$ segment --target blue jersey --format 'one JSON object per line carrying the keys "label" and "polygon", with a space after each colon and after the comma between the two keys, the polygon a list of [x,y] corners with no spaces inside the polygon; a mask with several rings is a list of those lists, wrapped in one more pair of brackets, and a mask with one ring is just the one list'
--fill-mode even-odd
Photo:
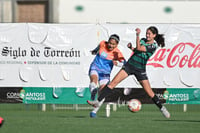
{"label": "blue jersey", "polygon": [[90,69],[91,70],[95,70],[99,73],[108,74],[110,74],[113,67],[113,60],[118,60],[120,62],[125,61],[124,57],[123,56],[123,55],[118,48],[113,49],[115,50],[110,51],[107,49],[107,45],[108,45],[106,41],[101,41],[103,42],[100,42],[99,46],[99,50],[96,56],[91,64]]}

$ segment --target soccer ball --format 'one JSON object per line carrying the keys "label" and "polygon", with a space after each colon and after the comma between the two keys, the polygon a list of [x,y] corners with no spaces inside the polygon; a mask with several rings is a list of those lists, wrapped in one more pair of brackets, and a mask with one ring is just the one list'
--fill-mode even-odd
{"label": "soccer ball", "polygon": [[129,111],[133,112],[137,112],[141,110],[142,105],[140,101],[137,99],[132,99],[128,101],[128,107]]}

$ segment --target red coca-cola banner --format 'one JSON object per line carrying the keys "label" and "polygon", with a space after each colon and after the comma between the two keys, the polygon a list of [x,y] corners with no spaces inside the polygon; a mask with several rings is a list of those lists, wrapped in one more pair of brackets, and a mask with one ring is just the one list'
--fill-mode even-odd
{"label": "red coca-cola banner", "polygon": [[[173,67],[184,68],[182,67],[191,68],[200,68],[200,44],[196,44],[196,45],[192,43],[178,43],[180,44],[176,44],[174,47],[170,48],[164,48],[160,49],[156,52],[154,56],[149,59],[149,63],[146,65],[152,65],[150,66],[165,68],[165,66],[169,68],[175,68]],[[190,49],[191,49],[189,52],[185,50]]]}

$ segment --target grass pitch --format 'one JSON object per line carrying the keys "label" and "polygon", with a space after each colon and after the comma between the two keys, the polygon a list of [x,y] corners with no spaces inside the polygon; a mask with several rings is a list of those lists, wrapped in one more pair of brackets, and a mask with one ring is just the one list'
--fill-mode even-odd
{"label": "grass pitch", "polygon": [[107,119],[105,112],[105,107],[102,107],[98,114],[98,118],[90,118],[89,115],[90,110],[59,110],[53,111],[50,105],[47,106],[47,111],[43,112],[37,109],[37,105],[33,105],[27,106],[23,104],[0,104],[0,116],[5,119],[5,123],[0,129],[0,133],[124,133],[186,133],[199,133],[200,129],[200,105],[188,105],[188,111],[183,113],[183,105],[166,105],[171,114],[171,118],[169,119],[164,118],[156,106],[147,104],[143,105],[141,111],[136,113],[132,113],[128,110],[126,106],[117,107],[117,111],[111,111],[111,115]]}

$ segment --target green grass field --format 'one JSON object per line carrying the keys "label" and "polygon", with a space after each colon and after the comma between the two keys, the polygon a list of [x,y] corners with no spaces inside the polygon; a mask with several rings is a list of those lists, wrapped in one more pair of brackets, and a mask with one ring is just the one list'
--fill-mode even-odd
{"label": "green grass field", "polygon": [[165,105],[171,113],[171,119],[165,119],[155,105],[151,105],[147,104],[143,105],[141,111],[137,113],[132,113],[128,111],[126,106],[122,106],[115,111],[111,111],[111,116],[107,118],[105,112],[105,106],[99,111],[98,118],[90,118],[89,115],[90,110],[57,110],[53,111],[50,105],[47,106],[47,111],[43,112],[37,108],[37,105],[33,105],[27,106],[23,104],[0,104],[0,116],[5,119],[5,123],[0,129],[0,133],[124,133],[186,133],[200,133],[200,105],[188,105],[188,109],[187,112],[183,112],[183,105]]}

